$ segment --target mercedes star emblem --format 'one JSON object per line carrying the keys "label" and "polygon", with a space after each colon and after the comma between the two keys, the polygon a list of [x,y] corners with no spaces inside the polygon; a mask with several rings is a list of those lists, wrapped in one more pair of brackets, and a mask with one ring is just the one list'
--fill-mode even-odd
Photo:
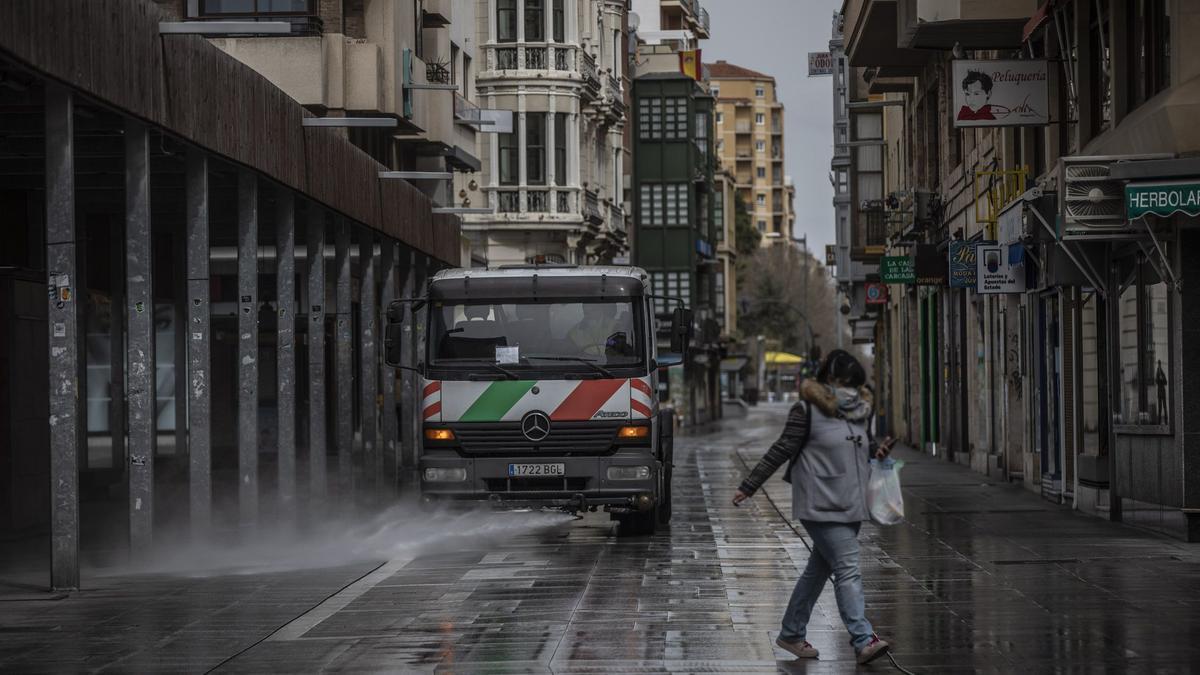
{"label": "mercedes star emblem", "polygon": [[548,417],[545,413],[538,411],[534,411],[525,415],[521,423],[521,429],[525,437],[532,442],[539,442],[543,440],[548,436],[550,429],[550,421]]}

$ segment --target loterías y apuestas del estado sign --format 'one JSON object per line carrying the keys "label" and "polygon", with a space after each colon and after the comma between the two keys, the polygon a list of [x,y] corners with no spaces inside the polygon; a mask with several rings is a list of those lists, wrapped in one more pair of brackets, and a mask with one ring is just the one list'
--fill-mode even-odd
{"label": "loter\u00edas y apuestas del estado sign", "polygon": [[1127,184],[1125,188],[1125,199],[1127,211],[1127,217],[1131,220],[1147,215],[1166,217],[1178,212],[1193,216],[1200,215],[1200,182],[1159,183]]}

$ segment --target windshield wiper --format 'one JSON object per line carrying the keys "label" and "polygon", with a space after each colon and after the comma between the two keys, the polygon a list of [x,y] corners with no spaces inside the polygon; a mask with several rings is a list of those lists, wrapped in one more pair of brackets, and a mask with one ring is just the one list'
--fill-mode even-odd
{"label": "windshield wiper", "polygon": [[609,370],[597,364],[593,359],[589,359],[585,357],[569,356],[550,356],[534,355],[524,354],[523,358],[553,361],[572,362],[583,363],[608,378],[615,379],[616,375]]}
{"label": "windshield wiper", "polygon": [[515,380],[519,380],[520,376],[514,372],[485,359],[443,359],[440,365],[473,364],[477,364],[489,367],[494,371],[505,375],[507,379]]}

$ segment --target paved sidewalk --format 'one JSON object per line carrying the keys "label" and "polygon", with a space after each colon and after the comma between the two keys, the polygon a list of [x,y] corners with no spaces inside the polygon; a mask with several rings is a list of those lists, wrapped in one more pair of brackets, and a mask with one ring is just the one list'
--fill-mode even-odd
{"label": "paved sidewalk", "polygon": [[[901,472],[907,522],[891,528],[865,524],[862,534],[868,614],[878,633],[895,642],[897,656],[905,666],[952,666],[956,664],[997,664],[1001,670],[1020,668],[1032,672],[1200,672],[1200,546],[1179,542],[1052,504],[1015,485],[990,479],[965,467],[899,447],[893,456],[906,462]],[[764,487],[773,506],[790,520],[790,488],[778,474]],[[739,457],[747,468],[762,454],[762,447],[752,444],[739,447]],[[832,598],[825,606],[831,625],[841,628]]]}

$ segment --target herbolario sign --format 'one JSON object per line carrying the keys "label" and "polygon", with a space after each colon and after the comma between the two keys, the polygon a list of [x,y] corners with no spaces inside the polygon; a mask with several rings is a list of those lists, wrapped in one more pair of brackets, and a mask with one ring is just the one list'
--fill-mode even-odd
{"label": "herbolario sign", "polygon": [[1132,220],[1148,215],[1167,217],[1177,213],[1182,213],[1193,216],[1200,215],[1200,182],[1172,182],[1168,183],[1138,184],[1134,182],[1125,186],[1125,199],[1128,219]]}

